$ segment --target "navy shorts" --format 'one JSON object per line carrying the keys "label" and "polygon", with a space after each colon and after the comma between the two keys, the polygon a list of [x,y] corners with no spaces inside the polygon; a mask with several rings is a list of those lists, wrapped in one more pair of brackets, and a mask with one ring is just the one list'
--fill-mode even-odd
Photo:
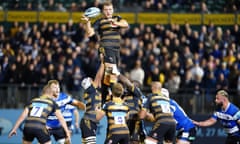
{"label": "navy shorts", "polygon": [[103,53],[104,57],[104,62],[109,63],[116,64],[118,65],[120,57],[120,53],[119,49],[115,48],[105,48],[101,47],[100,49],[100,53]]}
{"label": "navy shorts", "polygon": [[138,120],[128,120],[127,124],[129,129],[130,135],[131,142],[132,141],[139,141],[140,139],[140,121]]}
{"label": "navy shorts", "polygon": [[177,138],[178,139],[187,141],[192,142],[196,139],[196,130],[197,132],[196,127],[194,127],[192,128],[187,131],[181,130],[183,131],[179,130],[181,131],[178,131]]}
{"label": "navy shorts", "polygon": [[176,124],[174,123],[162,123],[156,122],[154,125],[153,129],[150,132],[148,136],[149,136],[159,141],[160,142],[165,141],[163,140],[167,141],[165,140],[171,141],[173,142],[175,138]]}
{"label": "navy shorts", "polygon": [[80,123],[81,132],[82,134],[82,138],[86,138],[92,136],[96,136],[97,124],[97,123],[90,120],[85,119],[83,118]]}
{"label": "navy shorts", "polygon": [[23,139],[26,141],[32,142],[35,139],[33,138],[37,138],[38,142],[41,143],[45,143],[51,140],[50,135],[45,125],[42,125],[44,126],[40,126],[43,128],[38,127],[40,128],[24,127],[23,132]]}
{"label": "navy shorts", "polygon": [[129,144],[130,142],[130,138],[128,134],[113,134],[111,135],[106,139],[105,144]]}
{"label": "navy shorts", "polygon": [[54,139],[57,141],[61,139],[65,139],[66,138],[66,134],[63,128],[64,127],[60,127],[56,128],[52,128],[50,129],[49,130],[50,135],[53,135]]}

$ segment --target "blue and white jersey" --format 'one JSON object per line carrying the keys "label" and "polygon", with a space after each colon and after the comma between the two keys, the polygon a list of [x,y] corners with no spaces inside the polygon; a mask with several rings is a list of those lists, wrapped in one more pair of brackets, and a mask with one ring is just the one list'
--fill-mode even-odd
{"label": "blue and white jersey", "polygon": [[73,121],[74,111],[76,108],[75,106],[68,104],[65,106],[64,112],[63,110],[62,114],[66,122],[72,122]]}
{"label": "blue and white jersey", "polygon": [[[61,111],[63,113],[65,109],[65,107],[67,104],[71,104],[73,100],[74,99],[70,96],[66,94],[61,92],[58,97],[59,98],[54,99],[55,103],[56,102],[59,107],[59,108]],[[55,114],[53,114],[49,116],[47,120],[47,126],[51,128],[57,128],[61,126],[61,125],[58,119]]]}
{"label": "blue and white jersey", "polygon": [[176,130],[182,130],[186,131],[190,130],[190,129],[195,127],[195,126],[192,121],[187,115],[184,111],[181,106],[179,106],[177,102],[175,100],[171,99],[170,100],[170,106],[171,110],[173,113],[174,118],[176,121]]}
{"label": "blue and white jersey", "polygon": [[240,118],[238,116],[237,120],[234,116],[239,110],[239,108],[234,105],[235,104],[229,103],[229,104],[224,112],[222,109],[215,111],[213,115],[212,116],[212,117],[220,122],[224,128],[227,134],[231,135],[232,136],[240,136],[239,126],[237,122]]}

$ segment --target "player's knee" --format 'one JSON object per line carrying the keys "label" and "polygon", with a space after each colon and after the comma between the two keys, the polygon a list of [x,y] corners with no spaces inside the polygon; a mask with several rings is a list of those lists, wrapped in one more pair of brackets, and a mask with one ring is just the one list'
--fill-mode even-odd
{"label": "player's knee", "polygon": [[145,139],[144,142],[144,144],[156,144],[158,143],[149,139]]}
{"label": "player's knee", "polygon": [[64,144],[65,143],[65,139],[59,139],[58,141],[57,139],[57,144]]}

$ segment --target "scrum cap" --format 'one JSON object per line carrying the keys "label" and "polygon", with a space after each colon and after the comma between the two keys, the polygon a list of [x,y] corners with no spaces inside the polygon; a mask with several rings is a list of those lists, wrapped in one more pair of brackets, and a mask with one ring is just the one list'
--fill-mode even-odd
{"label": "scrum cap", "polygon": [[81,85],[85,91],[87,89],[91,86],[91,78],[89,77],[87,77],[83,79],[81,83]]}
{"label": "scrum cap", "polygon": [[164,96],[169,98],[169,91],[165,88],[161,88],[161,92]]}

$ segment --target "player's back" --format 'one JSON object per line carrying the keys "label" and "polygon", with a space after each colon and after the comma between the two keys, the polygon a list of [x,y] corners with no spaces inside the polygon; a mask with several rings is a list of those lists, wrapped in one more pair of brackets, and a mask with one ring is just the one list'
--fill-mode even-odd
{"label": "player's back", "polygon": [[115,101],[113,97],[113,101],[109,102],[108,102],[103,106],[103,110],[107,113],[106,114],[108,121],[108,133],[115,134],[129,134],[129,130],[127,125],[126,122],[126,117],[129,111],[129,109],[128,105],[121,100],[119,100]]}
{"label": "player's back", "polygon": [[55,112],[58,107],[56,103],[51,99],[46,97],[47,96],[41,96],[41,97],[33,99],[29,105],[28,104],[29,112],[28,117],[26,119],[25,123],[25,127],[32,127],[36,128],[37,126],[41,126],[46,124],[47,117],[51,114]]}
{"label": "player's back", "polygon": [[170,102],[169,98],[166,97],[160,94],[151,94],[147,96],[148,100],[147,105],[149,105],[149,109],[151,113],[153,113],[154,116],[157,121],[160,121],[166,123],[170,123],[174,122],[175,123],[172,112],[171,113],[170,106]]}

